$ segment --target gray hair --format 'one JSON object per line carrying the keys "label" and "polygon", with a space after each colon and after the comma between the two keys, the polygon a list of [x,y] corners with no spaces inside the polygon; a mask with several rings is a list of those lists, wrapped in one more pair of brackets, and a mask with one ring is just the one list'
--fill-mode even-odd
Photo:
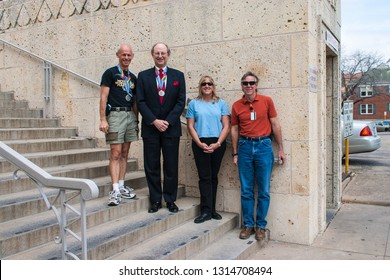
{"label": "gray hair", "polygon": [[250,76],[254,77],[256,80],[256,84],[258,84],[259,80],[258,76],[254,73],[250,71],[248,71],[242,76],[241,81],[243,81],[246,77]]}

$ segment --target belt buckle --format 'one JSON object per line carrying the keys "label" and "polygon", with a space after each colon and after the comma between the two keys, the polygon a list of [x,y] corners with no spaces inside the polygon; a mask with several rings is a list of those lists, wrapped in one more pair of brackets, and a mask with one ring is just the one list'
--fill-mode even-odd
{"label": "belt buckle", "polygon": [[115,108],[116,112],[120,112],[120,107],[117,107]]}

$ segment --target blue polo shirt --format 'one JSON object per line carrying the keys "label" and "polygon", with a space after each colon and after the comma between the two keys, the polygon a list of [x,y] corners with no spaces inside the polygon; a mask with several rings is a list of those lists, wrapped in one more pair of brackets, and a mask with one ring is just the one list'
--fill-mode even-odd
{"label": "blue polo shirt", "polygon": [[216,137],[218,138],[223,128],[222,121],[222,116],[230,115],[227,104],[224,100],[220,99],[214,101],[206,102],[200,99],[192,99],[189,104],[187,110],[186,118],[190,119],[194,119],[194,127],[197,133],[199,138],[205,138]]}

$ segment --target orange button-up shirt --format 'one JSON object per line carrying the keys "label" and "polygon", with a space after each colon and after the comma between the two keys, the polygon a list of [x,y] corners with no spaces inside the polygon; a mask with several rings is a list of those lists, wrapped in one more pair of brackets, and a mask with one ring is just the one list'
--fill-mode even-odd
{"label": "orange button-up shirt", "polygon": [[[239,125],[240,135],[244,136],[253,137],[269,135],[271,134],[272,130],[270,119],[277,116],[276,108],[271,97],[257,94],[253,102],[249,102],[243,95],[243,98],[235,102],[232,107],[231,120],[231,125]],[[256,113],[256,119],[251,121],[251,113],[252,111]]]}

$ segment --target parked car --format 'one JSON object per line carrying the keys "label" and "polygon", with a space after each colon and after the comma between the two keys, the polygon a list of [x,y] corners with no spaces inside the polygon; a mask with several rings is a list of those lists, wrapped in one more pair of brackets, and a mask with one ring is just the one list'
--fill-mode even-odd
{"label": "parked car", "polygon": [[390,120],[383,120],[382,123],[386,125],[390,126]]}
{"label": "parked car", "polygon": [[377,130],[377,132],[385,132],[390,131],[390,121],[378,121],[376,122],[375,122]]}
{"label": "parked car", "polygon": [[[371,121],[363,120],[353,120],[353,125],[352,132],[353,130],[353,135],[349,137],[349,154],[362,153],[371,152],[376,150],[381,147],[381,139],[377,133],[375,122]],[[343,118],[341,118],[341,129],[343,137],[342,144],[342,151],[344,157],[345,155],[345,144],[344,131]]]}

